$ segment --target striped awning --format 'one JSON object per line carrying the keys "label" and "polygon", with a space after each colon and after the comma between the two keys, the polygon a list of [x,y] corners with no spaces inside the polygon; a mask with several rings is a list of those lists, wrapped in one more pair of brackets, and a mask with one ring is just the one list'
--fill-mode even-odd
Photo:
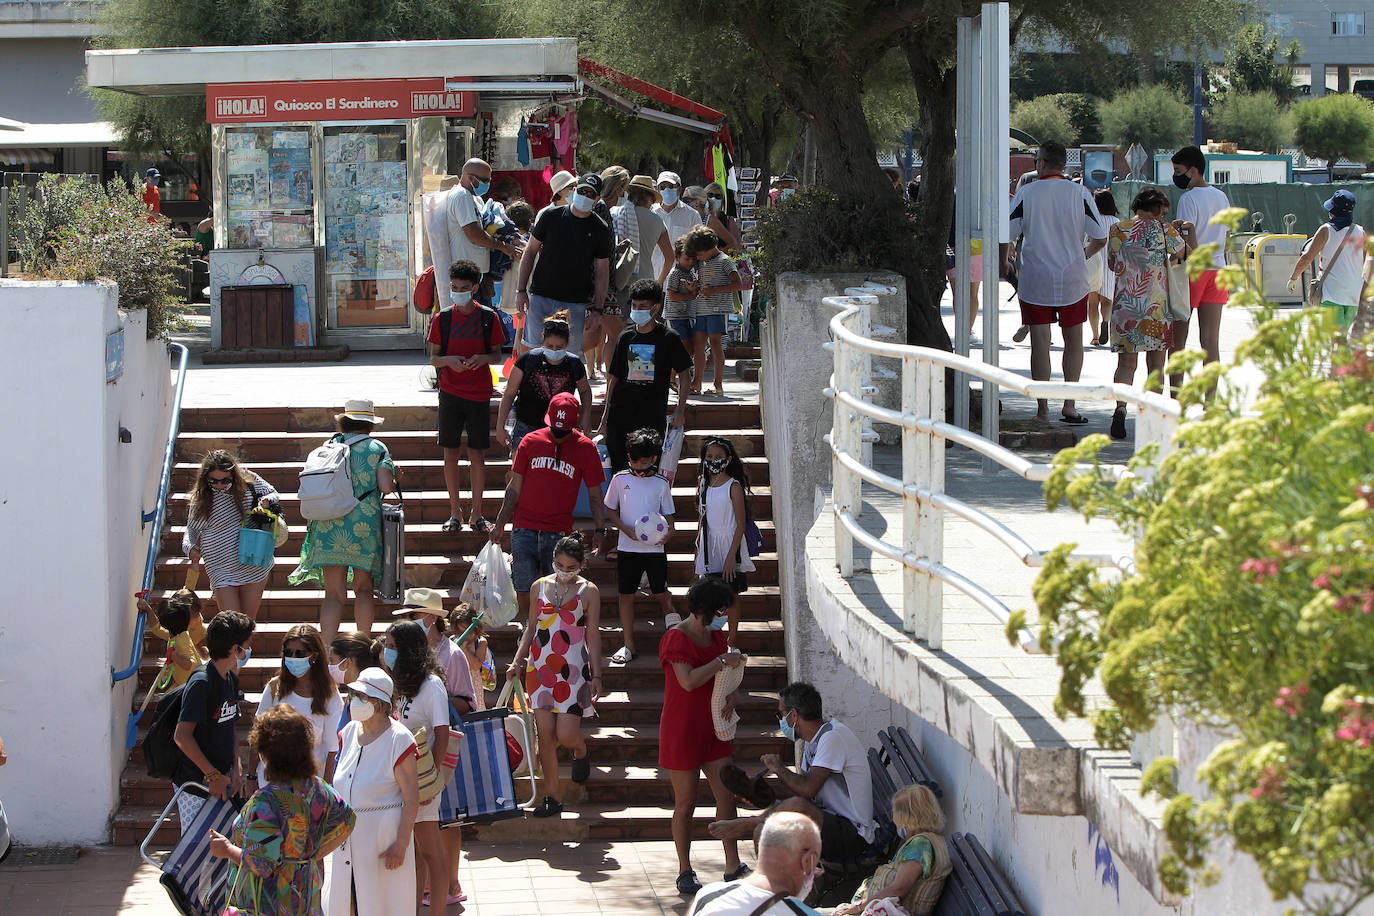
{"label": "striped awning", "polygon": [[27,169],[37,166],[54,164],[55,154],[50,150],[31,148],[0,148],[0,164],[21,167]]}

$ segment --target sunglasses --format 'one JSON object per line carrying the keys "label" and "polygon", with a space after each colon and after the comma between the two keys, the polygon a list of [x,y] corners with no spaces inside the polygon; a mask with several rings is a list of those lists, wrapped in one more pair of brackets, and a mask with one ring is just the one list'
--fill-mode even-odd
{"label": "sunglasses", "polygon": [[312,654],[310,651],[302,649],[284,649],[282,654],[284,658],[309,658]]}
{"label": "sunglasses", "polygon": [[714,200],[723,200],[723,197],[719,195],[709,195],[707,199]]}
{"label": "sunglasses", "polygon": [[210,475],[207,475],[207,482],[212,486],[229,486],[232,482],[232,476],[228,476],[218,477]]}

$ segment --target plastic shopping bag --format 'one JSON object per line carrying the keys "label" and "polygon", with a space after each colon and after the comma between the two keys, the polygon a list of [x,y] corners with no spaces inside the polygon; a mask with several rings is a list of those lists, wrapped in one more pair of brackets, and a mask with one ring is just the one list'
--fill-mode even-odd
{"label": "plastic shopping bag", "polygon": [[684,427],[673,425],[670,419],[665,433],[659,466],[659,471],[671,484],[674,480],[681,456],[685,434]]}
{"label": "plastic shopping bag", "polygon": [[507,624],[517,616],[518,608],[509,562],[498,545],[489,542],[477,555],[460,593],[460,600],[467,603],[483,615],[483,619],[499,626]]}

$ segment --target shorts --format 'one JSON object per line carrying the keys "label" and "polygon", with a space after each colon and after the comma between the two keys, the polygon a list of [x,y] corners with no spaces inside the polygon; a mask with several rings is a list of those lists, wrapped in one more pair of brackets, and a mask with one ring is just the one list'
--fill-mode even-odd
{"label": "shorts", "polygon": [[[970,255],[970,283],[982,283],[983,277],[982,254]],[[946,278],[951,282],[956,279],[956,268],[952,267],[946,271]]]}
{"label": "shorts", "polygon": [[1061,328],[1075,327],[1087,321],[1087,295],[1073,304],[1058,306],[1046,306],[1032,304],[1018,298],[1023,324],[1028,326],[1049,325],[1057,321]]}
{"label": "shorts", "polygon": [[1343,305],[1330,301],[1322,300],[1322,306],[1335,310],[1335,317],[1342,332],[1348,332],[1352,325],[1358,311],[1358,305]]}
{"label": "shorts", "polygon": [[656,596],[667,591],[667,561],[666,554],[658,551],[650,552],[643,552],[620,550],[617,563],[618,595],[634,595],[638,589],[642,577],[647,574],[650,592]]}
{"label": "shorts", "polygon": [[719,335],[724,333],[726,329],[726,314],[714,314],[712,315],[699,315],[694,318],[694,333],[702,335]]}
{"label": "shorts", "polygon": [[466,430],[468,448],[484,451],[490,446],[491,417],[490,402],[470,400],[439,390],[438,443],[443,448],[459,448]]}
{"label": "shorts", "polygon": [[853,861],[864,857],[871,849],[871,845],[863,839],[853,822],[847,818],[824,810],[821,831],[822,846],[821,855],[823,860],[835,862]]}
{"label": "shorts", "polygon": [[525,316],[524,335],[524,343],[528,347],[532,348],[542,346],[543,322],[556,313],[565,309],[569,312],[570,338],[567,350],[571,353],[580,357],[583,353],[583,337],[587,312],[587,303],[575,303],[560,301],[532,293],[528,293],[529,305]]}
{"label": "shorts", "polygon": [[510,433],[510,455],[514,455],[520,443],[526,435],[541,428],[524,423],[516,419]]}
{"label": "shorts", "polygon": [[566,534],[561,532],[551,532],[520,528],[513,528],[511,533],[512,577],[516,592],[528,595],[535,580],[552,573],[554,546]]}
{"label": "shorts", "polygon": [[678,335],[680,339],[686,343],[693,340],[695,333],[695,319],[691,318],[673,318],[667,320],[672,331]]}
{"label": "shorts", "polygon": [[416,819],[416,824],[421,823],[432,822],[436,823],[440,820],[439,813],[439,808],[441,795],[437,795],[428,802],[420,804]]}
{"label": "shorts", "polygon": [[1216,281],[1218,269],[1203,271],[1196,280],[1190,280],[1189,284],[1190,302],[1192,308],[1196,309],[1202,303],[1215,304],[1225,304],[1228,300],[1228,293],[1217,286]]}

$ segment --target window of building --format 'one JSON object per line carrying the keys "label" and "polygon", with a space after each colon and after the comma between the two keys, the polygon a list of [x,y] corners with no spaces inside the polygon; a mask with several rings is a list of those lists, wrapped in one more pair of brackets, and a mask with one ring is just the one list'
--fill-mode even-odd
{"label": "window of building", "polygon": [[1365,35],[1365,12],[1353,12],[1351,13],[1332,13],[1332,37],[1361,37]]}

